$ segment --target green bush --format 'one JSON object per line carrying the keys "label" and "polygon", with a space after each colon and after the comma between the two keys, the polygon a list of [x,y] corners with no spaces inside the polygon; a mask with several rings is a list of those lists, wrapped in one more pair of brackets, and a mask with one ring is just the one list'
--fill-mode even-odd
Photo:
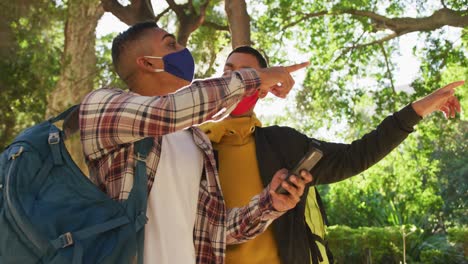
{"label": "green bush", "polygon": [[463,252],[463,248],[461,244],[454,243],[449,241],[450,234],[448,237],[446,234],[435,234],[428,236],[422,241],[418,247],[420,254],[420,259],[421,263],[428,264],[455,264],[468,263],[467,259],[464,256]]}
{"label": "green bush", "polygon": [[436,264],[441,263],[439,264],[448,263],[444,261],[445,257],[444,251],[443,253],[442,250],[436,249],[428,249],[421,251],[421,253],[420,258],[422,263],[429,264]]}
{"label": "green bush", "polygon": [[450,228],[447,230],[449,241],[453,243],[457,243],[466,245],[468,242],[468,227],[457,227],[455,228]]}
{"label": "green bush", "polygon": [[327,239],[334,256],[336,263],[366,263],[370,260],[374,263],[399,263],[402,259],[402,238],[399,227],[387,227],[383,228],[373,227],[362,227],[354,229],[344,226],[332,226],[327,228]]}
{"label": "green bush", "polygon": [[468,227],[453,227],[455,228],[450,228],[447,230],[448,236],[448,241],[451,243],[455,244],[455,247],[459,249],[459,253],[460,251],[463,255],[464,263],[468,263]]}
{"label": "green bush", "polygon": [[[330,248],[334,255],[335,263],[371,263],[398,264],[403,262],[403,249],[402,230],[400,226],[388,227],[368,227],[352,228],[345,226],[331,226],[327,228],[327,238]],[[468,263],[467,259],[464,254],[467,250],[467,246],[468,228],[453,228],[448,230],[448,235],[442,234],[427,234],[418,229],[406,236],[406,263],[437,264],[445,264]],[[406,234],[412,231],[405,229]]]}
{"label": "green bush", "polygon": [[420,254],[421,263],[428,264],[457,264],[468,263],[468,260],[458,251],[456,247],[451,247],[447,249],[423,249]]}

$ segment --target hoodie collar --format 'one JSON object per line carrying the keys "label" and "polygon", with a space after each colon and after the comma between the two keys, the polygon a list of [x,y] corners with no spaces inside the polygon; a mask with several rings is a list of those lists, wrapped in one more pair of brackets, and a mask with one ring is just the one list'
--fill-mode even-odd
{"label": "hoodie collar", "polygon": [[218,121],[212,121],[206,122],[200,125],[201,130],[205,132],[211,141],[215,143],[223,143],[235,145],[241,145],[246,143],[250,137],[254,133],[256,125],[257,126],[261,127],[261,123],[254,114],[252,116],[246,117],[234,117],[228,118]]}

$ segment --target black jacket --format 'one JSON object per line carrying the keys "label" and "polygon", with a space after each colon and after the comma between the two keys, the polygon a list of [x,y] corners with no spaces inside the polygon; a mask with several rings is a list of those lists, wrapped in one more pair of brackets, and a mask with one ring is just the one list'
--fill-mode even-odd
{"label": "black jacket", "polygon": [[[384,119],[376,129],[350,144],[331,143],[311,138],[289,127],[272,126],[263,128],[257,127],[255,131],[256,154],[259,166],[260,173],[264,186],[268,185],[276,171],[282,168],[292,169],[307,151],[310,145],[320,149],[323,153],[323,157],[311,172],[314,178],[313,184],[327,184],[337,182],[360,173],[376,163],[388,154],[406,138],[413,130],[413,126],[417,124],[421,119],[409,104],[403,109]],[[310,263],[309,248],[310,246],[307,237],[308,230],[304,219],[306,199],[309,188],[306,188],[305,192],[297,206],[272,223],[282,263],[289,264],[299,264]]]}

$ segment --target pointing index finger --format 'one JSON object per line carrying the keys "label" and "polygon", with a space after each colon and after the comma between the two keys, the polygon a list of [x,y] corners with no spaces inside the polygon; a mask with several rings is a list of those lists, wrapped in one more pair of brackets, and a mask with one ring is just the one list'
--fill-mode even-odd
{"label": "pointing index finger", "polygon": [[306,67],[311,63],[308,62],[305,62],[301,63],[288,66],[285,66],[286,71],[288,71],[290,73]]}
{"label": "pointing index finger", "polygon": [[457,81],[449,84],[443,87],[444,90],[452,89],[462,85],[466,82],[463,80],[459,81]]}

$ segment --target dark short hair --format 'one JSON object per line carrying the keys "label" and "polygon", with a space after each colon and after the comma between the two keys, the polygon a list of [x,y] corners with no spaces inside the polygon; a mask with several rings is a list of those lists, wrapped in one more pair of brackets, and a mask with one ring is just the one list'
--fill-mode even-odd
{"label": "dark short hair", "polygon": [[255,49],[250,46],[240,46],[231,51],[232,52],[228,55],[227,59],[228,58],[234,53],[241,53],[253,55],[257,60],[261,68],[267,68],[268,66],[268,65],[265,58],[264,57],[259,51]]}
{"label": "dark short hair", "polygon": [[122,51],[133,41],[138,40],[147,29],[158,28],[157,22],[152,21],[147,21],[145,22],[141,22],[134,25],[119,34],[113,39],[112,46],[112,60],[115,68],[118,72],[118,68],[117,66],[119,62],[121,55]]}

